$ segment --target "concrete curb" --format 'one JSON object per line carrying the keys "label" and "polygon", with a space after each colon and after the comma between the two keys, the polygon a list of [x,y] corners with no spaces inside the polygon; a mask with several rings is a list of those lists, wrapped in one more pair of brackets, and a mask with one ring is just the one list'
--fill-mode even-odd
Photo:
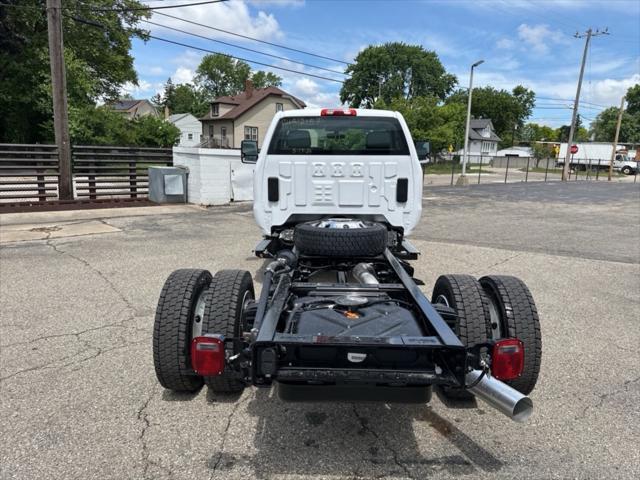
{"label": "concrete curb", "polygon": [[10,213],[0,214],[0,226],[28,224],[54,223],[84,220],[100,219],[154,215],[196,213],[205,210],[204,208],[196,205],[188,205],[180,204],[178,205],[170,205],[143,207],[111,208],[101,209],[68,210],[64,211],[42,212]]}

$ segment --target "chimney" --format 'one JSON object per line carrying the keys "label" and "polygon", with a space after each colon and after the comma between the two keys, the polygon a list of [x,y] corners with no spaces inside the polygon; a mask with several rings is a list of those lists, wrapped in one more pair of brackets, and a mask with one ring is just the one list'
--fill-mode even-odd
{"label": "chimney", "polygon": [[253,83],[250,79],[246,79],[248,80],[245,80],[245,89],[246,99],[251,98],[254,88]]}

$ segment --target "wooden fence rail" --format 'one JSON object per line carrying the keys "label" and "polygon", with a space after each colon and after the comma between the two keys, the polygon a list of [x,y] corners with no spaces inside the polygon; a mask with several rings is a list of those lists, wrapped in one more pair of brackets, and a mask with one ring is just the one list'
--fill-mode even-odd
{"label": "wooden fence rail", "polygon": [[[75,198],[91,200],[124,198],[137,199],[147,198],[148,193],[148,167],[153,166],[172,166],[172,149],[154,148],[135,148],[111,146],[73,146],[72,151],[72,168]],[[58,199],[58,152],[55,145],[0,144],[0,203],[45,202]]]}

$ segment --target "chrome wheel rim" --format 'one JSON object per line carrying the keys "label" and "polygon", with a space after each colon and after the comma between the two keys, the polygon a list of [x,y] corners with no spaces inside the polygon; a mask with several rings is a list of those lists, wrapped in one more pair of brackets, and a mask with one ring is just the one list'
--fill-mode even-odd
{"label": "chrome wheel rim", "polygon": [[192,327],[191,331],[192,335],[191,339],[202,335],[203,327],[203,322],[206,304],[206,300],[207,288],[204,288],[200,293],[197,299],[192,318]]}
{"label": "chrome wheel rim", "polygon": [[491,323],[491,335],[493,340],[498,340],[505,337],[503,337],[502,319],[495,301],[492,295],[487,295],[488,297],[490,318],[489,319]]}
{"label": "chrome wheel rim", "polygon": [[364,221],[356,219],[331,218],[319,220],[313,223],[313,225],[318,228],[345,229],[360,229],[367,228],[367,225]]}
{"label": "chrome wheel rim", "polygon": [[446,305],[444,306],[450,307],[450,304],[446,296],[442,294],[441,294],[437,296],[434,303],[439,304]]}

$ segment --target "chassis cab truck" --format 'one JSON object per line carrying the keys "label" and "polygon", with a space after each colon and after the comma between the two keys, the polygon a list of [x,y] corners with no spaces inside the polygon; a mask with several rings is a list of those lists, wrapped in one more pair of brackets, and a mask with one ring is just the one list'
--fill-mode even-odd
{"label": "chassis cab truck", "polygon": [[428,154],[428,145],[422,140],[417,150],[403,117],[398,112],[348,109],[312,109],[277,113],[260,148],[253,141],[242,142],[242,161],[255,164],[253,214],[264,235],[255,248],[255,256],[270,260],[264,271],[260,293],[256,292],[251,274],[242,268],[211,273],[205,269],[181,269],[170,274],[160,294],[153,331],[153,358],[158,381],[167,390],[195,392],[205,385],[217,394],[243,391],[247,387],[276,389],[282,400],[429,402],[434,386],[450,398],[478,397],[514,420],[525,421],[534,407],[528,396],[537,382],[541,358],[541,336],[537,309],[528,287],[516,277],[488,275],[479,279],[462,273],[439,276],[429,297],[423,291],[410,263],[420,255],[407,238],[420,220],[422,205],[422,173],[419,160]]}

